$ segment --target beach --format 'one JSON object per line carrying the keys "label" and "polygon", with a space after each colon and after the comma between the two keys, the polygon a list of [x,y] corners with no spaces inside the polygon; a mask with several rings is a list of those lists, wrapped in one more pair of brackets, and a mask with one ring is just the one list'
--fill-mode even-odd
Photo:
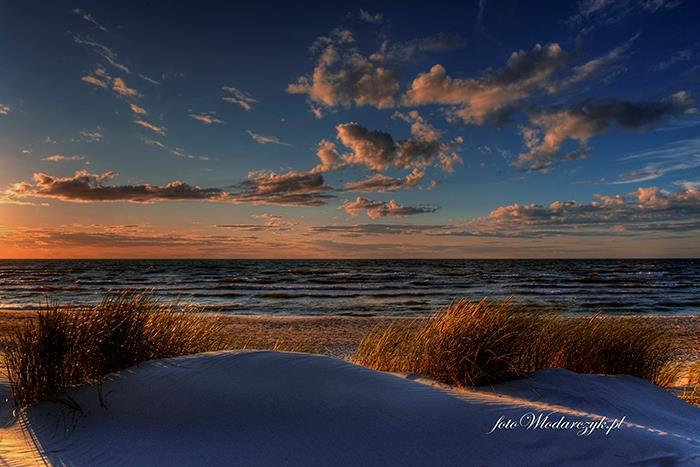
{"label": "beach", "polygon": [[[563,370],[542,370],[528,378],[471,390],[454,390],[415,377],[377,372],[336,358],[297,353],[258,351],[208,353],[149,362],[104,378],[100,390],[105,399],[98,399],[96,387],[88,385],[69,390],[71,400],[80,406],[79,414],[65,405],[46,402],[28,409],[8,430],[21,426],[32,435],[25,439],[25,455],[7,456],[7,465],[32,465],[27,459],[58,465],[328,465],[332,464],[355,465],[611,465],[696,465],[700,458],[700,410],[642,379],[626,376],[581,375]],[[0,454],[8,447],[0,443]]]}
{"label": "beach", "polygon": [[[223,323],[223,338],[229,349],[272,349],[316,353],[345,358],[350,357],[361,340],[369,330],[378,325],[387,325],[395,320],[421,319],[419,318],[363,317],[337,317],[255,316],[240,316],[224,314],[211,314],[209,318]],[[651,316],[645,319],[653,320],[672,334],[682,356],[693,357],[700,357],[700,316],[669,317]],[[0,311],[0,344],[7,341],[9,333],[29,322],[35,314],[35,311]]]}

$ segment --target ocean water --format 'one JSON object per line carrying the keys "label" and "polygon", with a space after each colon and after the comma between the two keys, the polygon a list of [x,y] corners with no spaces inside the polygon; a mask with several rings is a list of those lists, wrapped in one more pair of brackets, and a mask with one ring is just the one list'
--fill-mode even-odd
{"label": "ocean water", "polygon": [[514,300],[553,307],[567,313],[645,314],[700,314],[700,259],[664,260],[647,260],[148,260],[0,261],[0,309],[26,310],[40,308],[50,299],[63,303],[96,303],[107,290],[130,288],[154,289],[162,299],[201,304],[216,312],[243,314],[309,315],[418,315],[433,312],[457,298],[479,299],[485,296],[498,298],[512,296]]}

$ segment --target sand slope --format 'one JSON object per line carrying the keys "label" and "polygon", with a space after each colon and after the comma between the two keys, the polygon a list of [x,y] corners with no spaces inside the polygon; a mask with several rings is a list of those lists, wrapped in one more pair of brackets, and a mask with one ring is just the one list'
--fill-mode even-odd
{"label": "sand slope", "polygon": [[[377,372],[337,359],[313,355],[264,351],[210,353],[147,363],[109,378],[103,389],[108,409],[100,408],[94,386],[77,388],[70,393],[86,413],[80,417],[60,405],[45,402],[27,412],[27,423],[48,462],[69,465],[483,465],[700,465],[700,410],[637,378],[579,375],[562,370],[546,370],[530,378],[478,391],[447,391],[398,376]],[[585,438],[565,430],[501,430],[486,435],[501,416],[518,419],[528,411],[560,414],[580,420],[596,414],[618,419],[624,415],[630,423],[606,436],[601,429]]]}

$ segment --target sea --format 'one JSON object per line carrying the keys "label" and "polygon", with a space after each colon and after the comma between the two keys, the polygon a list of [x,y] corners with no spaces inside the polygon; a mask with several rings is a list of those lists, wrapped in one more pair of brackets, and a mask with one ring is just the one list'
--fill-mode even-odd
{"label": "sea", "polygon": [[89,304],[99,302],[108,291],[124,289],[149,289],[162,301],[198,304],[213,312],[253,315],[332,316],[344,315],[371,316],[414,316],[433,313],[457,299],[506,298],[569,314],[654,315],[700,315],[700,259],[578,260],[381,260],[4,260],[0,261],[0,310],[41,310],[47,303],[70,304]]}

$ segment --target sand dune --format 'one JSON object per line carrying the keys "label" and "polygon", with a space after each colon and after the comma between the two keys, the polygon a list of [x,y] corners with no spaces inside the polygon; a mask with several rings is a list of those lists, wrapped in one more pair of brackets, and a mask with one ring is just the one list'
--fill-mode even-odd
{"label": "sand dune", "polygon": [[[71,390],[71,396],[81,405],[84,415],[78,415],[60,404],[43,403],[26,412],[26,424],[47,462],[62,465],[541,465],[700,465],[700,410],[642,380],[631,377],[580,375],[562,370],[543,370],[530,378],[474,391],[451,391],[395,375],[377,372],[334,358],[304,354],[258,351],[254,352],[218,352],[150,362],[109,377],[102,390],[108,408],[100,408],[95,387],[87,386]],[[625,418],[625,423],[607,434],[600,428],[588,436],[577,436],[576,430],[516,427],[488,433],[500,418],[518,420],[527,413],[549,415],[549,420],[594,421],[603,416],[613,419]]]}

